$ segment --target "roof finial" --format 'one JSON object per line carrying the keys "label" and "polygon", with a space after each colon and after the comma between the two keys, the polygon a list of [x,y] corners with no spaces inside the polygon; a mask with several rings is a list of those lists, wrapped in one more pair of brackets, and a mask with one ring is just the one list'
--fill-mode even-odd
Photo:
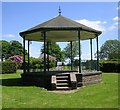
{"label": "roof finial", "polygon": [[61,16],[61,9],[59,5],[59,16]]}

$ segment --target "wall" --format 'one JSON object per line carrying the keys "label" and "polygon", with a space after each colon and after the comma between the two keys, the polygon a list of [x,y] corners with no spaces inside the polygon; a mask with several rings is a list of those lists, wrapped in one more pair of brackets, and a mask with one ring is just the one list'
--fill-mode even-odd
{"label": "wall", "polygon": [[97,72],[91,72],[79,74],[76,74],[77,79],[77,83],[78,87],[84,86],[92,84],[94,84],[98,83],[102,81],[102,72],[98,71],[100,72],[95,71]]}

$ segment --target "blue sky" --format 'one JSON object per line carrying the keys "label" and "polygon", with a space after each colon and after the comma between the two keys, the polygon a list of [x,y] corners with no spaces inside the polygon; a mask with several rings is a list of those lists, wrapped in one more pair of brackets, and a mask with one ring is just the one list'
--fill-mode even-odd
{"label": "blue sky", "polygon": [[[58,15],[58,9],[60,5],[61,7],[63,17],[64,16],[71,19],[84,24],[91,27],[102,31],[102,35],[99,36],[99,48],[101,47],[103,43],[107,40],[114,39],[118,39],[118,11],[120,8],[117,2],[3,2],[2,5],[2,39],[9,41],[12,40],[17,40],[22,43],[22,39],[19,35],[19,32],[23,31],[32,27],[48,20]],[[34,57],[38,57],[40,53],[40,49],[41,49],[43,43],[37,42],[32,42],[31,46],[30,47],[30,55]],[[82,49],[82,59],[89,59],[90,57],[89,40],[85,40],[87,41],[81,41]],[[94,39],[93,42],[93,52],[97,51],[96,50],[96,39]],[[65,48],[65,47],[67,43],[59,43],[61,49]],[[26,48],[27,50],[27,45]]]}

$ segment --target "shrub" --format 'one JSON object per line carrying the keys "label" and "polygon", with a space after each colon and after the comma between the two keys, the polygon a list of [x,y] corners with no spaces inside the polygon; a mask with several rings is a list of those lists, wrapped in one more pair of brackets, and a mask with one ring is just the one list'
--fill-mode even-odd
{"label": "shrub", "polygon": [[[50,59],[49,62],[49,68],[55,67],[56,65],[56,61],[54,61]],[[48,68],[48,63],[47,66]]]}
{"label": "shrub", "polygon": [[119,62],[116,60],[106,60],[104,61],[100,61],[100,70],[104,72],[120,72],[120,62]]}
{"label": "shrub", "polygon": [[[85,61],[81,61],[81,65],[83,69],[84,68],[86,70],[93,69],[91,70],[96,70],[96,67],[97,63],[96,62],[98,61],[94,60],[90,61],[92,60],[87,60]],[[79,66],[79,60],[75,60],[74,62],[74,66]]]}
{"label": "shrub", "polygon": [[[30,68],[33,69],[43,69],[44,67],[44,63],[43,59],[37,58],[30,58]],[[50,59],[49,60],[49,68],[55,67],[56,63],[56,62]],[[46,64],[48,68],[48,61]]]}
{"label": "shrub", "polygon": [[[43,59],[30,57],[29,69],[43,69],[44,67],[44,63]],[[56,66],[56,62],[50,59],[49,60],[49,68],[55,67]],[[26,69],[28,69],[28,61],[26,61],[25,66],[26,64]],[[24,66],[22,62],[21,70],[22,68],[23,70],[23,66]],[[46,62],[46,66],[48,67],[48,62]]]}
{"label": "shrub", "polygon": [[30,68],[33,69],[42,69],[43,68],[43,64],[41,59],[35,58],[30,58]]}
{"label": "shrub", "polygon": [[73,66],[79,66],[79,60],[75,59],[73,62]]}
{"label": "shrub", "polygon": [[23,60],[22,56],[18,55],[14,55],[14,56],[9,57],[10,61],[15,62],[17,65],[17,69],[20,68],[21,68]]}
{"label": "shrub", "polygon": [[7,73],[16,73],[17,68],[17,64],[14,62],[8,61],[4,61],[6,62],[0,62],[0,66],[2,66],[2,74]]}

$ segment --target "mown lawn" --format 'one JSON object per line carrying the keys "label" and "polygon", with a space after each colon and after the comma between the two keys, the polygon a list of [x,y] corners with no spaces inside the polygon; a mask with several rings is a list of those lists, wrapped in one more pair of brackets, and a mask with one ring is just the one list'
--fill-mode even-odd
{"label": "mown lawn", "polygon": [[50,92],[42,88],[33,86],[21,86],[20,83],[20,73],[15,73],[17,74],[5,74],[1,75],[3,80],[2,93],[2,108],[118,108],[118,74],[114,73],[103,73],[103,79],[102,83],[96,84],[89,86],[85,87],[81,87],[77,92],[66,94],[56,93]]}

